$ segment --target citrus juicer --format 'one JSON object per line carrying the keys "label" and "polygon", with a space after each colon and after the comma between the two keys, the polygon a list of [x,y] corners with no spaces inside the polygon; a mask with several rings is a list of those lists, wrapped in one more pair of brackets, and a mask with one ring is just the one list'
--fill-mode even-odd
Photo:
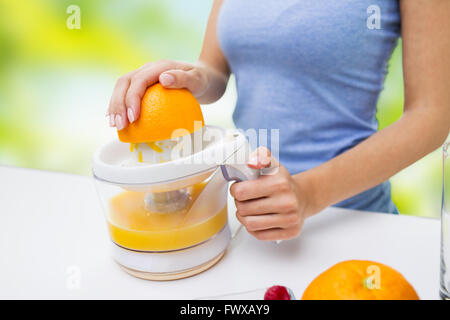
{"label": "citrus juicer", "polygon": [[129,145],[116,140],[101,146],[93,155],[93,173],[102,203],[110,236],[113,259],[127,272],[137,277],[152,280],[173,280],[195,275],[211,267],[221,259],[231,239],[231,232],[228,224],[227,211],[228,182],[255,179],[259,176],[259,170],[250,169],[246,164],[250,150],[247,140],[241,132],[213,126],[206,126],[201,129],[176,139]]}

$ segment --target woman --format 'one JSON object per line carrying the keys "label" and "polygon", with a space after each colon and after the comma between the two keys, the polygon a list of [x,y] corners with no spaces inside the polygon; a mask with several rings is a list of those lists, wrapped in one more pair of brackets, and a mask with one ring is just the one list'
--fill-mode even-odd
{"label": "woman", "polygon": [[[188,88],[203,105],[218,100],[224,92],[231,72],[236,75],[238,98],[233,118],[238,128],[280,128],[279,170],[273,175],[262,176],[258,180],[235,183],[230,190],[236,201],[237,217],[252,235],[261,240],[289,239],[299,235],[304,219],[331,205],[355,209],[396,213],[387,179],[443,144],[449,132],[450,110],[450,0],[357,0],[347,1],[303,0],[216,0],[212,8],[199,61],[195,64],[171,61],[151,62],[120,78],[116,84],[109,108],[110,124],[120,130],[139,117],[140,100],[146,88],[158,81],[167,88]],[[375,116],[377,99],[383,84],[387,62],[401,32],[402,37],[405,96],[404,114],[396,123],[378,132]],[[258,152],[257,156],[250,159],[249,167],[260,168],[279,163],[267,152]]]}

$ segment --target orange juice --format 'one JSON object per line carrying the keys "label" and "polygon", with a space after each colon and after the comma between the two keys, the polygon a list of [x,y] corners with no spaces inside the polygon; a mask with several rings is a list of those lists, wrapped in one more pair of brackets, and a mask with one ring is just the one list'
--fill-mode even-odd
{"label": "orange juice", "polygon": [[205,184],[201,183],[193,186],[191,194],[192,199],[191,204],[186,208],[178,211],[167,213],[160,213],[152,212],[146,209],[144,200],[145,194],[140,192],[125,191],[117,195],[110,200],[110,206],[108,222],[109,229],[112,240],[117,244],[123,247],[135,250],[146,251],[159,251],[172,250],[184,248],[197,244],[208,239],[217,233],[224,227],[227,222],[227,207],[226,205],[216,213],[206,212],[190,212],[190,207],[203,189]]}

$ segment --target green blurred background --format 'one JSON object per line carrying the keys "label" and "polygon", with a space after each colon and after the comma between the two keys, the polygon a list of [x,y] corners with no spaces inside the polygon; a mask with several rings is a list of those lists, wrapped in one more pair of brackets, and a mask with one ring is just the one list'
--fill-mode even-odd
{"label": "green blurred background", "polygon": [[[195,61],[200,51],[203,35],[212,1],[200,0],[77,0],[0,0],[0,164],[66,172],[86,175],[90,175],[90,156],[97,146],[114,137],[114,130],[108,127],[104,116],[115,81],[119,76],[149,61],[163,58],[190,61]],[[441,180],[441,154],[438,150],[391,178],[394,200],[402,214],[436,217],[440,214]],[[390,62],[388,77],[379,101],[377,117],[382,128],[396,121],[401,115],[403,107],[403,86],[400,42]],[[231,116],[236,97],[234,81],[231,81],[224,97],[215,104],[203,107],[207,123],[233,127]],[[73,3],[81,8],[81,29],[69,30],[65,24],[70,15],[65,11]]]}

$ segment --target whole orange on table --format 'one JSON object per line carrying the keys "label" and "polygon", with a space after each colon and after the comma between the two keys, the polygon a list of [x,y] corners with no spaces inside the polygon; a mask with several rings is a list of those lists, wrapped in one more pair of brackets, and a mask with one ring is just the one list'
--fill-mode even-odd
{"label": "whole orange on table", "polygon": [[377,262],[360,260],[349,260],[338,263],[316,277],[310,284],[305,291],[302,297],[303,300],[418,300],[419,298],[416,292],[409,282],[397,271],[390,267]]}
{"label": "whole orange on table", "polygon": [[[166,89],[161,84],[157,83],[146,90],[141,102],[141,109],[139,118],[122,130],[118,131],[119,141],[130,143],[140,143],[166,140],[177,136],[173,134],[176,129],[183,129],[190,133],[194,132],[196,128],[204,126],[204,118],[199,104],[195,97],[186,89]],[[183,135],[180,130],[178,136]]]}

